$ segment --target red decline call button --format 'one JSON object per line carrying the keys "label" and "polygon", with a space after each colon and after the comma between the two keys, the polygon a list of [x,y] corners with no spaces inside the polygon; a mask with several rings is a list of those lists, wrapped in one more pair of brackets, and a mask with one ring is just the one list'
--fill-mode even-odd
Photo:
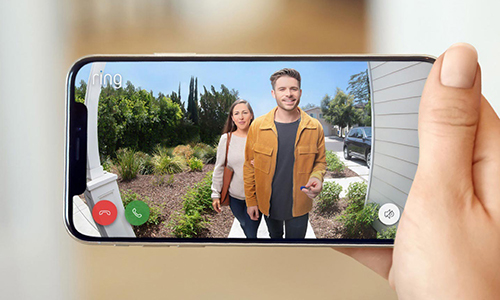
{"label": "red decline call button", "polygon": [[115,205],[110,201],[106,200],[102,200],[95,204],[95,205],[92,210],[92,215],[95,222],[99,224],[104,226],[109,225],[115,221],[117,216],[117,209]]}

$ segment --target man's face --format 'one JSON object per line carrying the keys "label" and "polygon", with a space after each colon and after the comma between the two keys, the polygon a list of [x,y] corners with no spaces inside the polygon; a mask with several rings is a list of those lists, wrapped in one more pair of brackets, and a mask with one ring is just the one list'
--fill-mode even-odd
{"label": "man's face", "polygon": [[278,78],[272,91],[272,96],[276,99],[278,107],[286,111],[291,111],[296,110],[300,102],[301,92],[302,92],[299,86],[299,82],[294,78],[287,76],[283,76]]}

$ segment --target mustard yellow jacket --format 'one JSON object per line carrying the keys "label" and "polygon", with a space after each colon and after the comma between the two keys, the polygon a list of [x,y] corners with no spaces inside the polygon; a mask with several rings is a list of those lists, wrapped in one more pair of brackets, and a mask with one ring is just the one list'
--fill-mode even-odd
{"label": "mustard yellow jacket", "polygon": [[[245,148],[244,179],[245,196],[247,206],[254,206],[258,205],[260,212],[268,216],[269,212],[273,177],[275,172],[278,142],[277,137],[277,132],[274,121],[274,117],[277,107],[268,113],[254,120],[249,129]],[[317,119],[311,117],[300,109],[301,117],[295,141],[295,158],[293,170],[293,208],[292,212],[294,217],[304,215],[312,209],[312,200],[305,193],[301,191],[300,187],[306,185],[311,177],[317,177],[322,183],[326,168],[324,133],[321,125]]]}

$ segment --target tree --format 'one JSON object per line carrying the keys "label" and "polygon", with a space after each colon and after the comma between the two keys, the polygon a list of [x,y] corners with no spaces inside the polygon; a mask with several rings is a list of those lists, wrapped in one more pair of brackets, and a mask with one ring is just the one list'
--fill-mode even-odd
{"label": "tree", "polygon": [[[337,88],[337,92],[333,99],[329,100],[331,98],[327,95],[323,98],[322,102],[326,107],[324,114],[325,120],[331,124],[339,126],[341,130],[341,138],[342,136],[342,130],[344,127],[351,126],[358,123],[361,117],[360,112],[354,105],[354,100],[352,95],[347,94],[339,88]],[[329,103],[326,105],[327,101]]]}
{"label": "tree", "polygon": [[217,91],[212,85],[210,90],[203,86],[204,91],[201,95],[200,100],[200,138],[202,142],[209,144],[213,144],[217,142],[217,140],[221,133],[224,125],[228,116],[229,110],[233,102],[238,99],[238,91],[234,90],[230,90],[225,86],[221,84],[221,92]]}
{"label": "tree", "polygon": [[355,104],[362,108],[361,117],[360,115],[359,125],[364,126],[371,126],[371,98],[369,84],[368,69],[359,73],[352,75],[350,78],[347,89],[348,93],[353,96]]}
{"label": "tree", "polygon": [[199,114],[197,90],[197,77],[196,80],[196,87],[195,84],[195,80],[193,76],[192,75],[190,82],[189,92],[188,97],[188,106],[187,110],[188,118],[196,125],[198,125],[199,121]]}
{"label": "tree", "polygon": [[368,69],[359,73],[352,75],[349,80],[347,88],[347,92],[352,95],[355,104],[367,104],[370,100],[370,91],[369,86]]}

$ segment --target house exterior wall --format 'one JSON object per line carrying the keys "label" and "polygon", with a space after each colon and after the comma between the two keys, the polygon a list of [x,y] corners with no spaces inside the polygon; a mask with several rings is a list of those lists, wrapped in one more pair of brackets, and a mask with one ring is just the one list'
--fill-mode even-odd
{"label": "house exterior wall", "polygon": [[337,130],[336,128],[327,122],[326,121],[322,116],[321,108],[317,107],[315,107],[310,109],[304,110],[304,111],[312,117],[313,117],[319,120],[319,121],[323,127],[324,132],[325,136],[336,136],[338,135]]}
{"label": "house exterior wall", "polygon": [[[394,203],[403,211],[417,167],[419,157],[418,132],[418,110],[421,96],[426,79],[433,64],[425,62],[416,62],[368,62],[369,70],[372,106],[372,121],[373,131],[372,154],[372,165],[367,197],[368,201],[382,205],[386,203]],[[377,231],[387,227],[376,219],[374,226]]]}

